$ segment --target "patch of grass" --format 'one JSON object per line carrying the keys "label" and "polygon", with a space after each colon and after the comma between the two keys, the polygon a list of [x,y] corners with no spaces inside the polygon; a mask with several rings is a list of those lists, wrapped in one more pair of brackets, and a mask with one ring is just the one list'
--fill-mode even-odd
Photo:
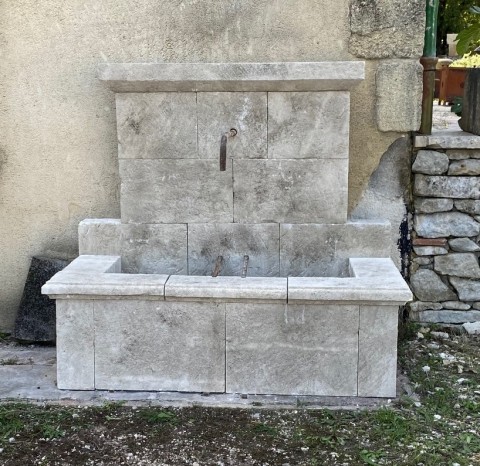
{"label": "patch of grass", "polygon": [[0,359],[0,365],[18,365],[19,363],[19,362],[18,358],[14,357],[12,358]]}
{"label": "patch of grass", "polygon": [[258,422],[253,425],[252,430],[254,433],[259,434],[265,434],[269,436],[276,436],[278,433],[277,429],[264,423]]}
{"label": "patch of grass", "polygon": [[172,412],[167,410],[154,408],[149,408],[147,409],[142,409],[138,411],[139,417],[145,420],[149,423],[154,424],[173,424],[178,421],[177,416]]}

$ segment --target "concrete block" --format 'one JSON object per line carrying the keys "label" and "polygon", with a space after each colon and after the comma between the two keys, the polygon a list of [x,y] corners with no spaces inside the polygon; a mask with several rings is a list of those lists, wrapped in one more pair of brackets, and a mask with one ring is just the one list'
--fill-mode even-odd
{"label": "concrete block", "polygon": [[95,389],[95,371],[94,367],[95,355],[94,305],[92,300],[65,300],[57,299],[56,303],[57,351],[57,385],[59,389],[90,390]]}
{"label": "concrete block", "polygon": [[194,93],[162,93],[122,93],[116,95],[118,154],[119,158],[161,159],[166,158],[197,158],[197,130],[196,97]]}
{"label": "concrete block", "polygon": [[222,92],[218,93],[197,93],[198,135],[198,147],[199,157],[203,159],[214,159],[218,160],[221,138],[223,134],[233,128],[237,129],[237,135],[227,140],[227,158],[267,158],[267,94],[263,92],[250,93],[240,92]]}
{"label": "concrete block", "polygon": [[127,273],[152,274],[187,274],[187,224],[151,224],[147,225],[137,224],[122,225],[121,251],[122,261],[122,270]]}
{"label": "concrete block", "polygon": [[120,219],[85,219],[79,223],[78,229],[79,247],[79,255],[106,255],[117,256],[121,255],[121,223]]}
{"label": "concrete block", "polygon": [[292,305],[227,304],[226,334],[227,338],[226,361],[226,391],[236,393],[317,395],[332,396],[355,396],[357,391],[358,327],[358,306],[336,305],[316,306]]}
{"label": "concrete block", "polygon": [[224,264],[220,274],[226,276],[230,275],[241,276],[243,267],[244,255],[249,255],[247,277],[260,277],[265,276],[270,277],[279,276],[279,224],[190,224],[188,228],[188,275],[211,275],[217,258],[220,254],[224,259]]}
{"label": "concrete block", "polygon": [[360,306],[359,343],[358,378],[358,397],[396,397],[397,343],[398,306]]}
{"label": "concrete block", "polygon": [[271,92],[268,96],[268,158],[278,159],[339,158],[348,158],[349,140],[349,123],[350,107],[349,92],[295,92],[281,93]]}
{"label": "concrete block", "polygon": [[289,91],[347,90],[359,84],[365,77],[365,62],[351,61],[264,63],[103,63],[98,66],[98,78],[116,92],[202,92]]}
{"label": "concrete block", "polygon": [[390,251],[390,224],[386,222],[359,222],[340,224],[281,224],[280,229],[280,276],[348,276],[348,258],[353,257],[389,257]]}
{"label": "concrete block", "polygon": [[324,160],[234,160],[234,195],[235,199],[234,222],[239,223],[342,223],[346,221],[347,213],[347,193],[348,159],[326,159]]}
{"label": "concrete block", "polygon": [[[382,62],[378,67],[376,77],[376,119],[379,130],[386,132],[391,131],[402,132],[415,131],[419,129],[421,117],[421,103],[423,88],[422,84],[423,68],[418,61],[400,60]],[[405,98],[406,94],[410,97]]]}
{"label": "concrete block", "polygon": [[205,392],[225,392],[225,304],[205,303],[176,303],[159,301],[115,300],[95,301],[95,324],[96,328],[95,351],[95,385],[97,389],[116,390],[139,390]]}
{"label": "concrete block", "polygon": [[227,164],[227,170],[221,173],[218,160],[197,161],[191,160],[120,160],[121,192],[121,210],[123,223],[187,223],[232,222],[233,216],[232,172],[231,164]]}

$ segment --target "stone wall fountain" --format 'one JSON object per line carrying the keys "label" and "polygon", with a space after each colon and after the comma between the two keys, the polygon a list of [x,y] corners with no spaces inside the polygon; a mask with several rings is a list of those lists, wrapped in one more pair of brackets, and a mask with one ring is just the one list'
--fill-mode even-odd
{"label": "stone wall fountain", "polygon": [[43,292],[57,300],[57,364],[59,389],[139,390],[382,397],[395,397],[397,318],[398,306],[411,299],[410,291],[389,257],[389,223],[379,220],[349,222],[347,218],[350,89],[364,78],[363,62],[332,62],[324,63],[226,64],[105,64],[99,70],[99,76],[116,94],[119,167],[121,180],[121,219],[84,220],[79,227],[80,257],[44,285]]}

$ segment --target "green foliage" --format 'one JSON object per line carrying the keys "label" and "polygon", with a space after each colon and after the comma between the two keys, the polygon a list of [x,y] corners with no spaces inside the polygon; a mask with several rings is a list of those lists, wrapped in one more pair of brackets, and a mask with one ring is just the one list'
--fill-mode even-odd
{"label": "green foliage", "polygon": [[150,409],[143,409],[139,411],[139,416],[144,419],[148,422],[152,424],[162,424],[175,423],[177,420],[176,416],[173,412],[161,409],[148,408]]}
{"label": "green foliage", "polygon": [[451,112],[455,113],[457,116],[461,117],[463,109],[463,98],[461,97],[455,97],[451,108]]}
{"label": "green foliage", "polygon": [[[470,25],[464,29],[460,31],[457,37],[457,52],[461,55],[463,55],[477,47],[480,41],[480,16],[475,16],[472,21]],[[476,7],[471,7],[469,11],[474,15],[480,15],[480,7],[474,6]]]}

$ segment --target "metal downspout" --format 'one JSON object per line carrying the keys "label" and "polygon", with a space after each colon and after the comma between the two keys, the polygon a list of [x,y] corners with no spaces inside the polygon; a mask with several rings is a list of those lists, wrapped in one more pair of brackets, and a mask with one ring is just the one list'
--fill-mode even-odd
{"label": "metal downspout", "polygon": [[423,134],[431,134],[432,127],[433,101],[434,97],[436,65],[438,61],[436,54],[436,46],[437,24],[439,4],[439,0],[426,0],[426,15],[425,36],[423,56],[421,57],[420,61],[424,68],[423,79],[423,88],[422,109],[421,124],[419,132]]}

